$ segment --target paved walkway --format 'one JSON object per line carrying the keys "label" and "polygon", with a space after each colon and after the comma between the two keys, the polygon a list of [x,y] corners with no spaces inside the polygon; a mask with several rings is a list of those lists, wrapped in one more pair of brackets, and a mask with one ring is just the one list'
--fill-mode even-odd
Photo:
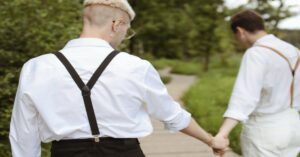
{"label": "paved walkway", "polygon": [[[172,134],[167,131],[163,129],[163,125],[159,122],[155,120],[153,120],[154,129],[154,133],[150,136],[143,139],[140,139],[142,148],[145,153],[146,157],[214,157],[212,150],[207,146],[199,141],[181,133],[176,133]],[[160,70],[161,75],[170,75],[172,78],[171,82],[167,86],[169,92],[173,97],[176,100],[180,102],[180,99],[184,93],[192,84],[197,78],[193,76],[189,76],[169,74],[170,69],[166,69],[161,71]],[[231,152],[227,152],[225,157],[239,157],[239,156]]]}

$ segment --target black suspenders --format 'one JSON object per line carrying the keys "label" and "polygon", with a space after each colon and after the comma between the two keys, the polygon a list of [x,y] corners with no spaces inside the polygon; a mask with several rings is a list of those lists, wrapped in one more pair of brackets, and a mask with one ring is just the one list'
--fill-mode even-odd
{"label": "black suspenders", "polygon": [[84,102],[87,115],[89,121],[90,127],[92,134],[95,138],[95,142],[99,142],[99,138],[100,134],[95,114],[92,103],[91,96],[91,90],[101,75],[108,65],[112,60],[119,52],[115,50],[109,54],[95,72],[90,79],[87,84],[84,83],[74,68],[71,64],[63,54],[59,52],[55,53],[55,55],[62,63],[64,65],[79,88],[81,90]]}

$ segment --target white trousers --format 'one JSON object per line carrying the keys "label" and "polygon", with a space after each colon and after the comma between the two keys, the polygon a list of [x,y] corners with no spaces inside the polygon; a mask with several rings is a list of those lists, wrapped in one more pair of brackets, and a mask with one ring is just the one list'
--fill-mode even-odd
{"label": "white trousers", "polygon": [[241,136],[241,144],[243,155],[243,157],[297,157],[300,151],[300,119],[299,114],[296,110],[292,109],[288,109],[284,111],[276,114],[270,115],[251,116],[249,120],[244,124]]}

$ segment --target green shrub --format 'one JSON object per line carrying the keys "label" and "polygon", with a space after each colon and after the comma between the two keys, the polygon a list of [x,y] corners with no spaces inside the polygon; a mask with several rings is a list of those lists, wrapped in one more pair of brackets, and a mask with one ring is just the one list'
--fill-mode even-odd
{"label": "green shrub", "polygon": [[167,59],[163,58],[161,59],[156,59],[150,60],[150,61],[157,70],[160,70],[166,68],[171,68],[171,73],[177,74],[188,75],[199,75],[202,71],[202,67],[201,63],[196,61],[197,60],[188,60],[190,61],[181,60]]}
{"label": "green shrub", "polygon": [[173,67],[176,63],[177,62],[179,61],[175,60],[174,60],[162,58],[163,59],[159,59],[151,60],[150,61],[157,70],[159,70],[169,67]]}
{"label": "green shrub", "polygon": [[[223,121],[223,115],[226,109],[232,90],[236,78],[238,67],[238,60],[231,62],[227,67],[215,67],[208,72],[203,75],[184,95],[183,100],[186,105],[187,110],[189,110],[202,127],[214,135],[218,132],[219,128]],[[241,130],[241,125],[237,126],[230,135],[231,144],[231,148],[237,153],[241,153],[239,138]]]}
{"label": "green shrub", "polygon": [[161,76],[161,80],[162,80],[164,84],[167,84],[171,82],[172,78],[169,76]]}
{"label": "green shrub", "polygon": [[187,62],[181,61],[179,62],[177,62],[173,67],[171,71],[171,73],[187,75],[198,75],[202,72],[202,68],[201,64],[194,61]]}

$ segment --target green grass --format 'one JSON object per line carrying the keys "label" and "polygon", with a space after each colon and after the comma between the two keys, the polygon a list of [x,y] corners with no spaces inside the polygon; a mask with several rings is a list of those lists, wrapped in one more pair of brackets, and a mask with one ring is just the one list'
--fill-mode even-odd
{"label": "green grass", "polygon": [[[218,63],[219,62],[212,63],[212,67],[210,71],[201,75],[200,79],[184,94],[183,100],[186,105],[187,110],[191,112],[193,116],[198,122],[202,127],[211,133],[216,134],[223,120],[223,115],[226,109],[236,77],[240,58],[239,56],[232,58],[227,66],[224,66]],[[231,143],[231,147],[236,153],[241,153],[239,138],[241,130],[241,126],[240,125],[234,129],[230,136]]]}
{"label": "green grass", "polygon": [[187,62],[181,61],[179,62],[177,62],[173,67],[171,71],[171,73],[186,75],[200,75],[201,71],[202,73],[202,68],[201,64],[194,61]]}
{"label": "green grass", "polygon": [[161,59],[151,60],[150,61],[157,70],[160,70],[168,67],[172,69],[171,72],[172,73],[186,75],[199,75],[202,71],[202,67],[200,62],[194,61],[175,60],[169,59],[164,59],[165,58]]}
{"label": "green grass", "polygon": [[169,67],[173,67],[176,63],[177,62],[179,61],[177,60],[165,59],[164,58],[160,59],[150,60],[150,61],[157,70],[159,70]]}

